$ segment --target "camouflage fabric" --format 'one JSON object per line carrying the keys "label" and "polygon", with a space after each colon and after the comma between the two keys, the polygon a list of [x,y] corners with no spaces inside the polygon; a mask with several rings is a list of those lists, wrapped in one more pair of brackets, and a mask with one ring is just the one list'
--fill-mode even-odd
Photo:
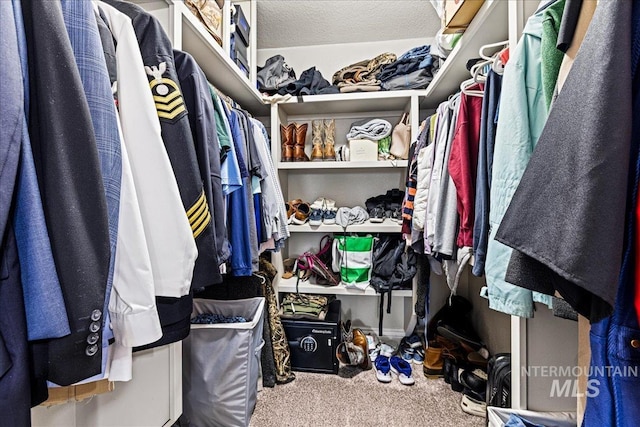
{"label": "camouflage fabric", "polygon": [[292,371],[290,356],[290,349],[278,311],[277,299],[272,284],[272,280],[276,276],[277,272],[274,266],[269,262],[262,258],[260,260],[260,270],[257,274],[264,278],[263,293],[266,299],[268,319],[271,332],[271,339],[276,370],[276,379],[277,383],[282,384],[290,382],[295,379],[295,375]]}

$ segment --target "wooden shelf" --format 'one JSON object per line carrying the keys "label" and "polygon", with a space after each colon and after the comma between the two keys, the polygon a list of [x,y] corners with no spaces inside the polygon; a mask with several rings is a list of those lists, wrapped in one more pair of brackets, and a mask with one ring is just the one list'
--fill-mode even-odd
{"label": "wooden shelf", "polygon": [[270,106],[264,103],[260,93],[209,33],[204,26],[182,2],[173,0],[173,4],[176,9],[176,13],[180,13],[182,22],[182,49],[194,56],[210,82],[221,91],[229,96],[254,115],[259,116],[269,116]]}
{"label": "wooden shelf", "polygon": [[470,74],[466,67],[466,63],[470,59],[479,57],[478,51],[482,45],[507,40],[508,36],[508,1],[500,0],[486,0],[470,24],[460,40],[441,67],[430,84],[421,94],[421,108],[435,108],[452,94],[459,91],[459,86],[462,81],[470,78]]}
{"label": "wooden shelf", "polygon": [[385,161],[374,161],[352,162],[331,161],[305,162],[278,162],[276,166],[279,170],[299,170],[322,169],[364,169],[369,168],[373,169],[384,168],[406,168],[408,164],[408,160],[387,160]]}
{"label": "wooden shelf", "polygon": [[417,91],[411,90],[403,91],[390,91],[368,92],[346,93],[322,95],[313,95],[301,97],[301,101],[295,97],[291,98],[287,101],[279,104],[279,109],[283,111],[288,115],[294,115],[298,116],[309,115],[321,115],[372,112],[395,111],[402,111],[409,110],[411,97],[417,94]]}
{"label": "wooden shelf", "polygon": [[[344,285],[334,286],[325,286],[313,284],[308,281],[300,281],[298,287],[299,293],[318,294],[352,295],[355,296],[380,296],[373,287],[369,286],[364,291],[357,289],[346,288]],[[278,284],[278,292],[296,292],[296,277],[288,279],[284,279],[280,278]],[[412,290],[392,290],[392,297],[412,297]]]}
{"label": "wooden shelf", "polygon": [[[353,225],[347,226],[347,233],[401,233],[401,224],[398,223],[389,219],[385,219],[383,223],[371,223],[369,220],[362,224]],[[338,225],[328,225],[322,224],[318,226],[312,226],[307,223],[303,225],[289,225],[289,231],[292,233],[306,233],[310,232],[325,233],[343,233],[343,228]]]}

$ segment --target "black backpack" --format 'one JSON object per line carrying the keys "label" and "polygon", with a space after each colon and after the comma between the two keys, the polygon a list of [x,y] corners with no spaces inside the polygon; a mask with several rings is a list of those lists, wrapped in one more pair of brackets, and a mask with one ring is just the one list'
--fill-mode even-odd
{"label": "black backpack", "polygon": [[511,397],[510,393],[511,387],[511,353],[498,353],[489,359],[487,371],[488,377],[486,395],[486,402],[487,406],[492,406],[506,408],[511,408]]}

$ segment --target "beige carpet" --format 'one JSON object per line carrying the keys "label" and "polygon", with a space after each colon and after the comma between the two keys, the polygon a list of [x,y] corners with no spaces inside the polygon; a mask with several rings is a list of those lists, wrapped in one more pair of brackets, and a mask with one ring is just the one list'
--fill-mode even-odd
{"label": "beige carpet", "polygon": [[339,375],[319,374],[296,372],[296,380],[288,384],[278,385],[274,388],[265,388],[258,393],[258,400],[250,425],[256,427],[314,426],[414,426],[446,427],[486,426],[485,419],[463,413],[459,405],[461,394],[452,391],[442,379],[430,380],[423,376],[421,366],[414,367],[415,386],[406,386],[400,384],[395,376],[391,383],[384,384],[377,381],[374,370],[364,371],[349,367],[341,368]]}

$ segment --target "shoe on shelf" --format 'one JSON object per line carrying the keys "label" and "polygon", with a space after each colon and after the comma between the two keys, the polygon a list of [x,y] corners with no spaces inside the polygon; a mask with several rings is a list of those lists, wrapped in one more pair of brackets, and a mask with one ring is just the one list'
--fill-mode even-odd
{"label": "shoe on shelf", "polygon": [[486,403],[483,401],[476,400],[472,398],[467,395],[463,394],[461,401],[461,407],[462,411],[468,414],[480,417],[486,417]]}
{"label": "shoe on shelf", "polygon": [[323,218],[323,212],[324,200],[323,198],[319,198],[310,205],[311,211],[309,215],[309,224],[312,226],[318,226],[322,224]]}
{"label": "shoe on shelf", "polygon": [[390,360],[389,357],[380,356],[375,359],[374,364],[376,375],[377,380],[383,383],[390,383],[392,380]]}
{"label": "shoe on shelf", "polygon": [[336,223],[337,209],[336,207],[331,207],[333,208],[328,208],[323,211],[323,215],[322,222],[327,225],[332,225]]}
{"label": "shoe on shelf", "polygon": [[324,158],[323,127],[323,120],[312,120],[312,146],[311,161],[322,161]]}
{"label": "shoe on shelf", "polygon": [[398,356],[392,356],[390,359],[391,370],[394,374],[398,376],[399,382],[404,385],[412,385],[415,383],[415,379],[412,376],[412,372],[411,365],[405,360]]}
{"label": "shoe on shelf", "polygon": [[336,161],[335,140],[335,119],[325,119],[323,123],[324,123],[324,135],[323,156],[324,161]]}
{"label": "shoe on shelf", "polygon": [[309,215],[309,224],[312,226],[318,226],[322,224],[323,222],[323,210],[314,208],[312,206],[311,211]]}
{"label": "shoe on shelf", "polygon": [[295,125],[292,123],[286,126],[280,124],[281,140],[281,155],[281,162],[289,162],[293,161],[294,147],[294,135]]}
{"label": "shoe on shelf", "polygon": [[293,149],[293,162],[305,161],[309,161],[309,158],[305,152],[305,145],[306,135],[308,124],[306,123],[298,124],[300,123],[294,123],[294,127],[293,138],[294,142]]}
{"label": "shoe on shelf", "polygon": [[298,225],[302,225],[306,223],[308,219],[311,212],[310,204],[303,202],[298,204],[295,208],[295,212],[291,219],[294,224]]}
{"label": "shoe on shelf", "polygon": [[379,206],[372,209],[368,212],[369,216],[369,221],[372,223],[382,223],[386,217],[384,208],[383,206]]}

